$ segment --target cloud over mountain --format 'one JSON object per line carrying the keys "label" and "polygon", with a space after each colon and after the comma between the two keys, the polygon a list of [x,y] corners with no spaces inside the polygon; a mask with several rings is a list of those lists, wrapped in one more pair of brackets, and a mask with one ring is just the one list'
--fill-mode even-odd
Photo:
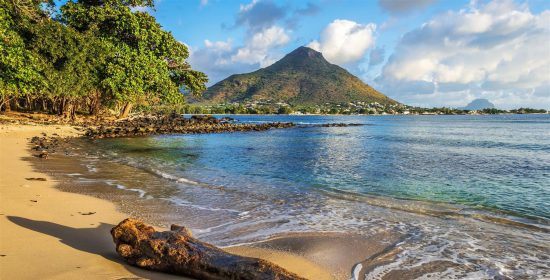
{"label": "cloud over mountain", "polygon": [[[223,40],[205,40],[201,46],[193,45],[190,60],[193,67],[206,72],[209,76],[212,84],[232,74],[252,71],[269,65],[282,57],[286,51],[308,42],[307,46],[321,52],[329,62],[340,65],[391,97],[408,104],[427,106],[461,106],[476,98],[487,98],[501,108],[524,106],[550,108],[550,11],[547,6],[521,0],[490,0],[465,2],[462,6],[453,1],[419,0],[378,0],[379,7],[388,14],[378,11],[380,18],[373,17],[373,23],[353,21],[353,12],[346,13],[345,9],[357,9],[358,4],[342,4],[336,19],[327,6],[308,2],[261,0],[248,0],[242,4],[226,5],[232,7],[235,15],[227,21],[231,27],[222,32]],[[329,22],[320,32],[310,24],[326,21],[328,17]],[[396,16],[423,10],[418,16]],[[435,9],[424,9],[432,4]],[[534,6],[532,11],[528,3]]]}
{"label": "cloud over mountain", "polygon": [[[234,25],[231,29],[236,28],[243,28],[245,31],[244,42],[238,45],[234,45],[232,40],[211,42],[210,40],[204,40],[204,46],[198,48],[191,52],[190,61],[194,67],[208,74],[210,78],[210,84],[218,81],[232,74],[245,72],[268,66],[277,60],[281,58],[283,54],[279,52],[279,48],[286,45],[290,40],[290,31],[281,26],[284,20],[292,17],[288,11],[288,7],[280,6],[273,2],[268,0],[253,0],[246,4],[241,4],[237,13]],[[301,10],[302,13],[313,14],[318,7],[309,5]]]}
{"label": "cloud over mountain", "polygon": [[360,24],[350,20],[340,19],[336,19],[327,26],[322,32],[319,41],[315,40],[308,44],[309,47],[322,53],[328,61],[340,65],[355,62],[362,59],[369,48],[373,45],[375,40],[374,33],[376,29],[376,25],[372,23],[366,24]]}
{"label": "cloud over mountain", "polygon": [[282,46],[289,42],[290,38],[289,36],[283,28],[277,26],[273,26],[255,33],[252,37],[248,39],[245,46],[238,49],[236,54],[231,57],[231,61],[252,64],[259,63],[261,67],[269,66],[277,59],[270,56],[269,50],[276,47]]}

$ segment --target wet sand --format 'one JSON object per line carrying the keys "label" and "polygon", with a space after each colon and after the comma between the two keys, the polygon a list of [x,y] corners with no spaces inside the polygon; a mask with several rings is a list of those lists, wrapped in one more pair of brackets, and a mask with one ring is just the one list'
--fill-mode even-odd
{"label": "wet sand", "polygon": [[[55,182],[52,177],[34,170],[28,159],[30,155],[29,146],[29,139],[44,132],[50,135],[56,133],[61,136],[75,136],[80,133],[70,126],[60,126],[0,125],[0,204],[0,279],[84,279],[118,279],[122,278],[181,279],[174,276],[146,271],[124,264],[115,252],[109,231],[114,224],[127,216],[117,210],[115,205],[104,200],[79,194],[63,192],[55,188]],[[43,178],[47,181],[29,180],[25,178]],[[89,212],[96,212],[92,215],[81,215]]]}
{"label": "wet sand", "polygon": [[[126,265],[116,253],[109,231],[116,224],[128,216],[139,218],[163,230],[170,225],[158,219],[159,215],[166,217],[181,215],[171,203],[139,198],[137,193],[93,182],[85,187],[67,174],[82,172],[83,167],[63,158],[64,151],[59,151],[46,160],[33,157],[29,144],[30,137],[39,136],[43,132],[50,136],[57,134],[62,137],[79,136],[80,132],[69,126],[0,125],[0,256],[0,279],[82,279],[121,279],[125,278],[164,279],[183,279],[178,276],[152,272]],[[280,234],[261,242],[223,248],[231,253],[266,259],[308,279],[363,279],[371,272],[386,264],[394,262],[400,251],[398,244],[408,237],[393,231],[387,230],[368,235],[364,235],[336,232],[315,232]],[[384,273],[383,279],[413,279],[431,272],[440,272],[459,264],[453,262],[435,260],[416,267],[408,268],[397,267]],[[131,173],[134,180],[144,179],[136,173]],[[45,180],[29,180],[25,178],[44,178]],[[128,170],[115,169],[124,172],[132,172]],[[130,168],[125,165],[116,168]]]}
{"label": "wet sand", "polygon": [[[29,147],[29,139],[44,132],[49,136],[56,134],[62,137],[79,136],[80,132],[69,126],[51,125],[11,125],[0,125],[0,195],[0,279],[83,279],[112,279],[131,278],[160,279],[183,279],[176,276],[142,270],[125,264],[115,251],[109,231],[114,225],[128,216],[123,207],[112,202],[87,195],[62,191],[57,188],[59,182],[49,174],[38,172],[36,166],[40,164],[50,164],[46,161],[32,156]],[[384,249],[392,239],[387,236],[382,243],[371,238],[338,233],[309,233],[303,234],[284,235],[270,240],[249,245],[225,248],[228,252],[266,259],[302,276],[311,279],[349,279],[354,263],[366,259]],[[40,178],[37,180],[29,180],[25,178]],[[361,250],[352,250],[358,246]],[[362,252],[359,254],[348,252]]]}
{"label": "wet sand", "polygon": [[[405,237],[388,231],[367,237],[360,235],[344,233],[329,232],[319,233],[297,233],[287,234],[264,241],[252,244],[246,247],[227,248],[228,252],[252,254],[256,251],[262,252],[263,251],[276,250],[298,254],[304,258],[325,268],[331,271],[334,279],[349,279],[353,276],[356,279],[364,279],[365,273],[354,273],[354,269],[357,263],[373,258],[394,247],[395,244],[401,241]],[[309,279],[321,279],[313,277]]]}

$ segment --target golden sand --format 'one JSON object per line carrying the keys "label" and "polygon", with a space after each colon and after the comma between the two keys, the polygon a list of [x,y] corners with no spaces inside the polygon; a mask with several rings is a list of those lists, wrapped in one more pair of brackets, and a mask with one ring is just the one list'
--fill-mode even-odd
{"label": "golden sand", "polygon": [[[1,124],[0,130],[0,279],[114,279],[129,278],[164,279],[183,279],[181,277],[147,271],[127,265],[123,261],[116,253],[109,231],[113,226],[128,216],[118,210],[114,204],[97,198],[79,194],[63,192],[55,188],[56,182],[46,174],[39,173],[34,170],[29,160],[32,156],[29,150],[29,140],[34,136],[38,136],[43,132],[48,135],[57,134],[63,137],[77,136],[81,133],[71,126],[51,125],[29,125]],[[331,279],[330,272],[309,260],[294,254],[276,250],[240,247],[229,251],[239,254],[267,259],[291,271],[312,279]],[[29,180],[25,178],[45,178],[47,181]],[[90,215],[82,215],[90,212],[96,212]]]}

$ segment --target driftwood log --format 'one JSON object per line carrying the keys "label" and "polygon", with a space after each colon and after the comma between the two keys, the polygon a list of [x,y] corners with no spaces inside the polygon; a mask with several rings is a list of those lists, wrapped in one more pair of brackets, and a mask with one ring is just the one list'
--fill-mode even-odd
{"label": "driftwood log", "polygon": [[116,246],[116,250],[128,263],[145,269],[170,273],[201,279],[304,279],[270,262],[260,259],[240,256],[228,253],[210,244],[202,242],[192,236],[191,232],[183,226],[172,225],[170,231],[158,232],[154,228],[134,219],[126,219],[110,231]]}

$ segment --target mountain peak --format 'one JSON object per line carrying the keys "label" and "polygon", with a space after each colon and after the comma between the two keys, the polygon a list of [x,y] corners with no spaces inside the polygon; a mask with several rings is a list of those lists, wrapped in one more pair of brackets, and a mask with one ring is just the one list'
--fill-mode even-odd
{"label": "mountain peak", "polygon": [[324,59],[323,54],[315,50],[305,46],[301,46],[296,49],[287,55],[287,57],[294,57],[313,58],[317,58]]}
{"label": "mountain peak", "polygon": [[310,48],[309,47],[301,46],[286,55],[281,59],[265,69],[268,71],[280,71],[291,68],[294,69],[316,68],[325,67],[331,65],[328,61],[327,62],[321,53]]}
{"label": "mountain peak", "polygon": [[344,69],[327,61],[321,53],[305,46],[301,46],[288,54],[280,60],[269,66],[250,73],[233,75],[211,86],[203,95],[202,102],[212,103],[239,102],[266,100],[285,102],[295,105],[338,103],[359,101],[364,102],[375,102],[387,104],[397,103],[371,87]]}

